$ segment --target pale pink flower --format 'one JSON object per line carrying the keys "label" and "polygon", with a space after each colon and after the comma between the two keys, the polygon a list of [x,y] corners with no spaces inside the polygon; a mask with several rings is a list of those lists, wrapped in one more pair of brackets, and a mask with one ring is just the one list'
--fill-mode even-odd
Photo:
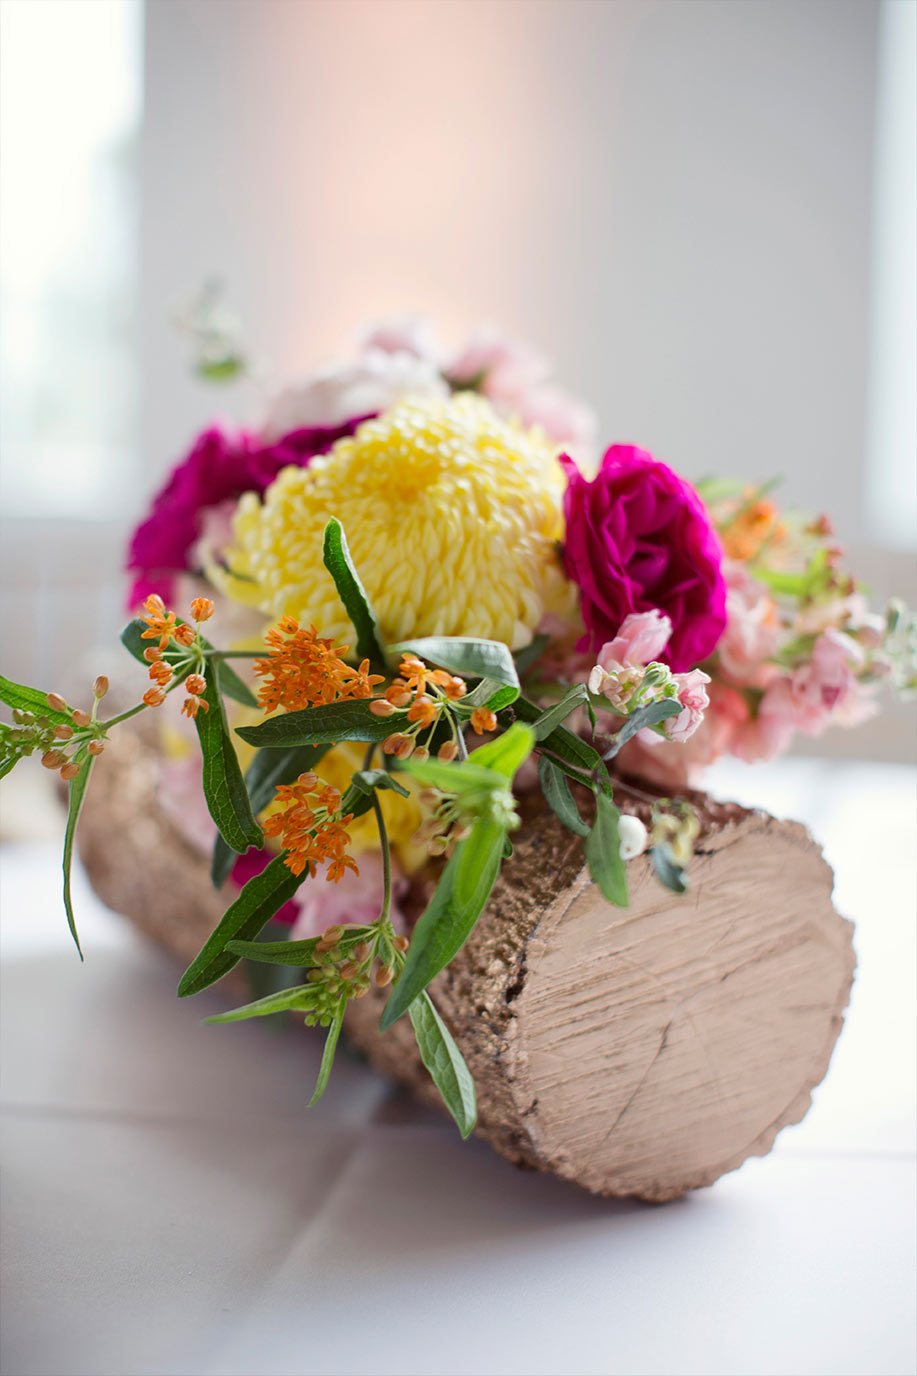
{"label": "pale pink flower", "polygon": [[404,353],[436,364],[436,351],[432,326],[426,317],[414,314],[404,314],[384,318],[368,328],[359,341],[361,352],[376,350],[393,354]]}
{"label": "pale pink flower", "polygon": [[816,602],[804,607],[798,612],[794,622],[794,628],[798,634],[818,634],[831,628],[858,628],[874,620],[869,613],[868,601],[862,593],[856,592],[844,597],[838,597],[822,602]]}
{"label": "pale pink flower", "polygon": [[672,623],[670,618],[657,608],[650,611],[629,614],[622,623],[614,639],[602,646],[596,662],[607,670],[612,663],[619,664],[627,663],[641,667],[660,658],[672,632]]}
{"label": "pale pink flower", "polygon": [[677,716],[667,719],[663,724],[663,730],[667,739],[673,742],[682,743],[688,740],[697,730],[709,705],[709,699],[706,687],[711,681],[710,676],[698,669],[692,670],[675,676],[678,687],[678,700],[684,710]]}
{"label": "pale pink flower", "polygon": [[299,384],[286,388],[274,400],[269,409],[263,437],[268,441],[301,428],[333,428],[355,419],[377,414],[410,396],[448,396],[448,388],[434,362],[407,352],[389,352],[375,347],[366,351],[355,361],[327,366]]}
{"label": "pale pink flower", "polygon": [[776,604],[765,587],[747,574],[745,566],[735,560],[726,560],[723,567],[727,585],[726,600],[726,627],[716,652],[726,673],[738,682],[763,684],[762,678],[770,667],[765,663],[777,652],[780,628]]}

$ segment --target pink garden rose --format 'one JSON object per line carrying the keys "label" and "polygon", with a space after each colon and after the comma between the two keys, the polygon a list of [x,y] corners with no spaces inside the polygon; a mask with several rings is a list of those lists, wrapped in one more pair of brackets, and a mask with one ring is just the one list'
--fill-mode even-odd
{"label": "pink garden rose", "polygon": [[665,465],[640,448],[617,445],[607,450],[595,480],[586,480],[569,457],[561,457],[569,480],[564,500],[566,531],[564,558],[568,575],[582,590],[581,608],[589,642],[594,650],[611,641],[628,614],[658,609],[672,621],[672,634],[664,657],[675,672],[693,668],[714,650],[726,626],[726,591],[719,540],[696,491]]}

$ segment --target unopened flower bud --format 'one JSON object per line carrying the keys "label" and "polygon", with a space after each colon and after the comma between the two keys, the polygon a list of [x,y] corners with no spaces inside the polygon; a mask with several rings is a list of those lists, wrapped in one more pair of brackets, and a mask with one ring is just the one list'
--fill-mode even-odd
{"label": "unopened flower bud", "polygon": [[398,759],[406,759],[411,756],[415,747],[414,740],[411,736],[403,735],[395,753]]}
{"label": "unopened flower bud", "polygon": [[61,778],[68,781],[76,777],[80,772],[81,766],[71,760],[63,766],[60,771]]}
{"label": "unopened flower bud", "polygon": [[104,675],[98,675],[94,681],[93,686],[93,694],[96,699],[101,699],[109,692],[109,679]]}
{"label": "unopened flower bud", "polygon": [[344,931],[344,926],[341,924],[331,924],[323,933],[321,939],[321,943],[331,946],[337,943],[340,939]]}
{"label": "unopened flower bud", "polygon": [[362,963],[367,958],[370,953],[370,948],[369,943],[365,941],[361,941],[353,950],[353,958]]}
{"label": "unopened flower bud", "polygon": [[174,628],[173,635],[175,640],[181,645],[187,647],[191,645],[195,639],[195,633],[193,628],[187,623],[181,623]]}
{"label": "unopened flower bud", "polygon": [[42,765],[48,769],[57,770],[67,762],[67,758],[61,751],[53,750],[42,755]]}
{"label": "unopened flower bud", "polygon": [[55,727],[55,735],[58,739],[65,740],[70,739],[73,735],[73,729],[69,726],[65,724],[60,724]]}
{"label": "unopened flower bud", "polygon": [[153,687],[145,692],[142,697],[142,701],[149,707],[156,707],[162,704],[165,698],[165,693],[160,687]]}
{"label": "unopened flower bud", "polygon": [[94,756],[100,755],[104,750],[104,743],[100,740],[96,739],[91,741],[90,742],[88,748],[90,754]]}
{"label": "unopened flower bud", "polygon": [[383,698],[376,698],[370,704],[370,712],[381,719],[392,715],[395,709],[390,702]]}
{"label": "unopened flower bud", "polygon": [[437,754],[437,758],[442,761],[449,762],[455,759],[458,753],[458,745],[453,741],[448,741],[439,747]]}
{"label": "unopened flower bud", "polygon": [[397,934],[392,940],[392,944],[395,949],[400,952],[403,952],[407,950],[409,945],[409,938],[402,934]]}
{"label": "unopened flower bud", "polygon": [[59,712],[65,712],[67,709],[67,705],[64,699],[58,693],[52,692],[47,694],[47,701],[52,710]]}
{"label": "unopened flower bud", "polygon": [[394,971],[391,967],[383,965],[378,968],[373,979],[378,987],[383,988],[390,984],[394,975]]}
{"label": "unopened flower bud", "polygon": [[429,750],[425,747],[417,747],[413,754],[413,760],[422,762],[428,760],[430,756]]}
{"label": "unopened flower bud", "polygon": [[366,996],[369,991],[368,985],[363,984],[359,984],[353,989],[352,997],[358,999]]}
{"label": "unopened flower bud", "polygon": [[350,960],[340,967],[340,975],[342,979],[349,981],[358,973],[358,966]]}
{"label": "unopened flower bud", "polygon": [[144,660],[149,663],[153,663],[162,659],[162,651],[157,647],[153,646],[145,649],[143,653]]}
{"label": "unopened flower bud", "polygon": [[91,721],[90,715],[81,709],[75,709],[72,714],[73,723],[78,727],[83,728],[89,726]]}
{"label": "unopened flower bud", "polygon": [[185,687],[188,692],[195,695],[202,695],[206,690],[206,681],[203,676],[197,673],[191,673],[185,681]]}
{"label": "unopened flower bud", "polygon": [[208,620],[213,615],[214,609],[214,603],[209,599],[203,597],[199,597],[192,600],[190,608],[192,616],[196,621],[200,622]]}
{"label": "unopened flower bud", "polygon": [[625,861],[632,859],[641,854],[646,848],[648,840],[647,830],[643,822],[637,817],[627,814],[622,814],[619,819],[618,829],[620,858]]}

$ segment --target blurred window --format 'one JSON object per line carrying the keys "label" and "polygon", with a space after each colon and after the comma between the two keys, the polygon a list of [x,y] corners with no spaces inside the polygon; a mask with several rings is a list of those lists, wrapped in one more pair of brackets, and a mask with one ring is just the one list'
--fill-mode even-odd
{"label": "blurred window", "polygon": [[2,498],[6,515],[104,519],[129,509],[136,454],[137,379],[134,321],[138,267],[138,176],[136,155],[142,96],[142,0],[4,0],[0,10],[0,367],[3,398],[0,432]]}

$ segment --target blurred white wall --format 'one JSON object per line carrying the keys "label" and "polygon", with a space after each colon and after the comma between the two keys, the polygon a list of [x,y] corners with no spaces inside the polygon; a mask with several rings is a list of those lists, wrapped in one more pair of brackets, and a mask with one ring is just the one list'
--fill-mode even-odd
{"label": "blurred white wall", "polygon": [[785,472],[789,498],[816,508],[829,502],[849,539],[863,538],[862,494],[877,4],[864,0],[223,0],[150,0],[147,9],[143,254],[145,456],[152,469],[163,466],[216,401],[188,383],[162,304],[217,269],[244,313],[253,342],[283,371],[340,347],[360,320],[386,310],[429,309],[453,333],[487,316],[529,337],[557,359],[560,375],[599,405],[604,438],[639,442],[691,476],[715,469],[756,477]]}

